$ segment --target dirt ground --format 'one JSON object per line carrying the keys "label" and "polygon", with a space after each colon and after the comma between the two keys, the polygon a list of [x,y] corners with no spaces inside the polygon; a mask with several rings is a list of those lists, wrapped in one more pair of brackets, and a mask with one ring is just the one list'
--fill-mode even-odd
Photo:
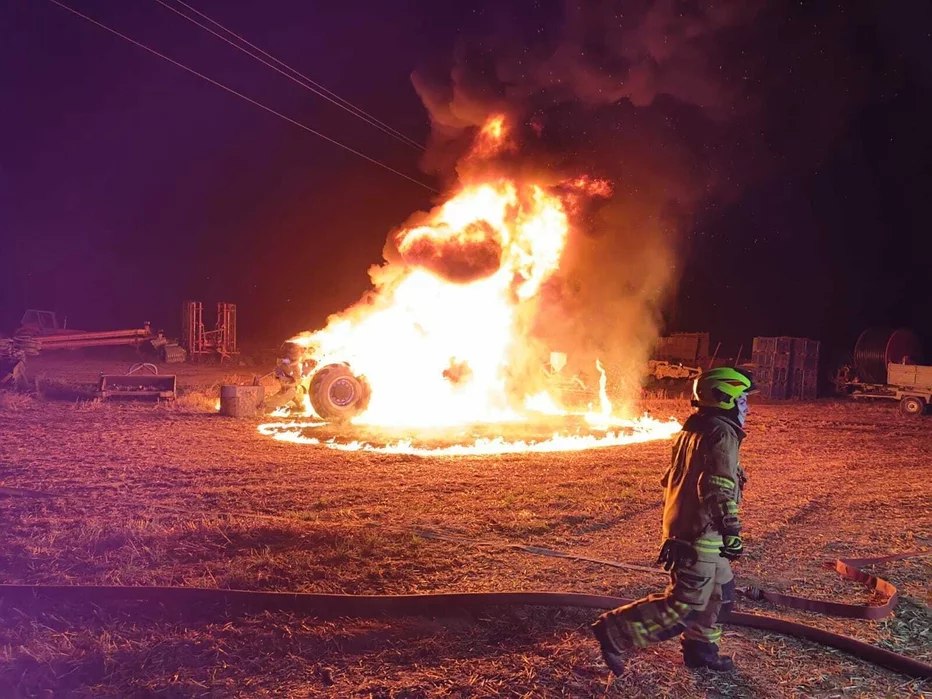
{"label": "dirt ground", "polygon": [[[432,458],[344,452],[274,441],[257,433],[258,421],[222,418],[211,411],[221,381],[251,378],[254,368],[179,369],[182,397],[172,406],[102,404],[84,400],[98,373],[117,368],[102,361],[39,360],[30,369],[41,376],[42,396],[0,395],[0,546],[0,583],[85,585],[165,585],[252,590],[389,594],[449,591],[558,590],[635,597],[662,587],[663,576],[488,547],[420,538],[415,528],[485,540],[530,544],[615,561],[652,566],[659,545],[660,477],[669,457],[669,441],[581,452],[490,457]],[[675,641],[629,655],[626,673],[615,679],[604,667],[588,630],[593,610],[524,608],[480,610],[433,618],[320,620],[286,612],[241,613],[222,608],[176,609],[130,602],[94,603],[72,599],[15,603],[0,597],[0,696],[149,696],[428,697],[570,696],[669,697],[924,696],[932,686],[867,664],[843,653],[786,636],[727,626],[722,650],[734,655],[739,670],[725,677],[685,669]],[[872,600],[866,589],[822,568],[829,559],[932,550],[932,417],[902,418],[893,404],[863,405],[826,400],[813,403],[754,404],[741,459],[750,476],[743,511],[748,555],[735,566],[739,584],[861,604]],[[739,609],[799,620],[932,663],[932,558],[916,558],[870,570],[897,585],[903,595],[894,617],[878,622],[837,619],[739,600]],[[656,417],[688,414],[684,401],[652,402]]]}

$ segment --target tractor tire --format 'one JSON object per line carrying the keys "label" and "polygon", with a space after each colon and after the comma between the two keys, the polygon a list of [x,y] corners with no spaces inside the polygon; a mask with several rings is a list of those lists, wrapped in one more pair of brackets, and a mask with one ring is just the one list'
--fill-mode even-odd
{"label": "tractor tire", "polygon": [[344,422],[363,412],[369,404],[370,388],[364,377],[357,377],[346,363],[327,365],[318,370],[311,381],[309,389],[310,402],[315,411],[322,419],[332,422]]}
{"label": "tractor tire", "polygon": [[900,400],[900,410],[904,415],[911,416],[917,416],[922,414],[925,409],[925,403],[922,398],[915,396],[906,396]]}

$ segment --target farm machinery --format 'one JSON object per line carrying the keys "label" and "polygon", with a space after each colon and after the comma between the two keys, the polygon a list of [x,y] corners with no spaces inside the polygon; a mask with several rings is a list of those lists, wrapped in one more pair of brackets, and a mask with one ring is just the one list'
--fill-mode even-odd
{"label": "farm machinery", "polygon": [[[108,346],[133,346],[139,349],[147,345],[164,363],[176,363],[185,361],[186,351],[176,343],[169,341],[161,331],[153,332],[148,322],[140,328],[98,331],[87,331],[68,328],[66,320],[59,321],[57,314],[51,311],[30,309],[26,311],[12,337],[0,339],[0,385],[21,390],[31,390],[26,363],[27,357],[50,351]],[[103,375],[96,396],[102,399],[119,396],[128,397],[151,397],[170,399],[175,395],[175,376],[159,375],[157,368],[151,364],[138,365],[126,375]],[[137,369],[143,367],[150,371],[140,373]]]}
{"label": "farm machinery", "polygon": [[857,400],[899,400],[900,411],[907,416],[921,415],[932,402],[932,367],[916,363],[921,354],[919,343],[915,335],[907,330],[867,329],[859,338],[856,344],[852,362],[841,367],[835,377],[836,391]]}
{"label": "farm machinery", "polygon": [[[365,377],[356,375],[347,363],[337,362],[322,365],[304,348],[288,340],[282,345],[276,367],[271,373],[279,384],[281,390],[264,400],[266,409],[276,409],[293,405],[302,406],[307,400],[318,415],[326,420],[338,422],[345,421],[364,411],[368,405],[371,389]],[[257,384],[264,377],[256,377]]]}
{"label": "farm machinery", "polygon": [[876,383],[865,382],[856,377],[852,380],[850,368],[844,368],[840,373],[840,378],[837,382],[841,392],[857,400],[887,399],[899,401],[900,411],[906,415],[921,415],[932,402],[932,366],[890,363],[887,368],[886,382]]}
{"label": "farm machinery", "polygon": [[672,380],[690,380],[696,378],[701,372],[701,368],[681,364],[663,360],[649,360],[647,363],[647,374],[657,380],[663,380],[667,379]]}
{"label": "farm machinery", "polygon": [[25,355],[34,355],[47,351],[93,347],[127,345],[139,347],[147,343],[165,363],[184,362],[187,352],[176,343],[169,341],[161,331],[154,332],[148,322],[140,328],[100,331],[87,331],[68,328],[67,321],[59,322],[56,312],[30,309],[25,312],[19,328],[14,332],[13,342],[22,348]]}

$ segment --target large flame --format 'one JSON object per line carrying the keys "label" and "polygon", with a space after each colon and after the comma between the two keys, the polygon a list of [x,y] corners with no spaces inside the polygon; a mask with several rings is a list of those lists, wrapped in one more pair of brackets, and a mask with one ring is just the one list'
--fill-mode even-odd
{"label": "large flame", "polygon": [[[581,176],[554,187],[534,181],[484,174],[481,179],[463,181],[447,200],[415,224],[401,229],[392,238],[401,259],[371,270],[375,289],[360,304],[330,318],[325,328],[292,338],[322,365],[343,361],[368,382],[372,395],[366,411],[352,420],[357,425],[418,428],[526,421],[535,414],[568,415],[559,398],[541,389],[540,381],[528,380],[527,364],[536,361],[527,336],[529,321],[537,314],[540,289],[560,265],[570,232],[570,215],[581,198],[611,194],[611,184]],[[554,436],[544,442],[487,440],[445,448],[444,454],[563,450],[668,437],[674,423],[618,421],[606,394],[605,374],[600,363],[601,380],[598,411],[592,409],[588,422],[615,432]],[[403,440],[383,447],[321,440],[303,433],[316,425],[296,422],[261,426],[260,431],[286,441],[318,443],[341,449],[374,449],[396,453],[439,453]],[[493,117],[479,133],[469,158],[486,159],[512,147],[504,117]]]}

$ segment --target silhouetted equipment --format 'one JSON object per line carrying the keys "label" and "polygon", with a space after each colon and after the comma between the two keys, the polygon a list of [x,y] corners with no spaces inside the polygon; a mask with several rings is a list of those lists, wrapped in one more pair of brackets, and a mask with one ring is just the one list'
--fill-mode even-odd
{"label": "silhouetted equipment", "polygon": [[855,399],[887,399],[898,400],[902,414],[912,416],[921,415],[932,402],[932,366],[925,366],[920,363],[922,354],[919,340],[912,331],[905,329],[892,330],[881,328],[870,328],[862,333],[855,346],[853,366],[847,365],[840,368],[835,378],[836,390]]}
{"label": "silhouetted equipment", "polygon": [[237,313],[236,304],[224,302],[218,303],[215,323],[213,329],[208,330],[204,321],[203,303],[198,301],[185,301],[183,305],[182,318],[182,345],[192,359],[211,356],[217,356],[222,360],[238,354],[237,341]]}
{"label": "silhouetted equipment", "polygon": [[55,312],[31,309],[26,311],[21,320],[21,324],[14,334],[14,338],[20,345],[27,355],[35,355],[42,351],[108,346],[130,345],[138,347],[148,342],[162,360],[168,363],[185,361],[185,351],[175,343],[165,338],[162,332],[153,332],[151,326],[148,322],[139,328],[99,331],[86,331],[67,328],[67,318],[60,322]]}

